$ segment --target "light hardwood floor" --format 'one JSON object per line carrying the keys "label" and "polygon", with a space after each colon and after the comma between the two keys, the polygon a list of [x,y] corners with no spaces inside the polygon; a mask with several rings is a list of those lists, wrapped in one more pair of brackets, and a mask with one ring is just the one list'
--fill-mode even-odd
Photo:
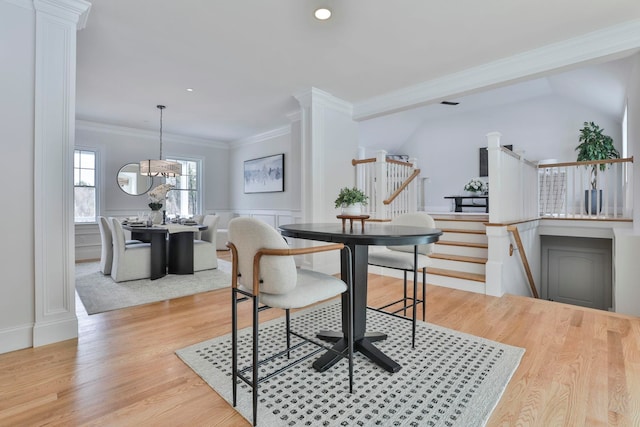
{"label": "light hardwood floor", "polygon": [[[168,301],[88,316],[78,300],[79,339],[0,355],[0,426],[72,425],[127,426],[153,425],[170,426],[240,426],[249,424],[174,355],[176,349],[230,332],[230,290],[224,289]],[[640,319],[551,302],[511,296],[498,298],[433,286],[428,286],[428,322],[527,349],[523,359],[489,422],[489,426],[640,426]],[[401,293],[401,280],[371,275],[370,280],[370,301],[373,305]],[[261,319],[277,317],[281,312],[271,310],[261,313]],[[244,315],[241,326],[248,325],[249,316]]]}

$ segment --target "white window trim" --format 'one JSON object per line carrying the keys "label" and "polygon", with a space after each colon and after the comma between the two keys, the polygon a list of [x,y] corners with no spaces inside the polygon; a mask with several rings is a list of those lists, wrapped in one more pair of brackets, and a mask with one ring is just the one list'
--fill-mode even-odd
{"label": "white window trim", "polygon": [[192,161],[197,163],[197,171],[196,178],[198,182],[198,187],[197,191],[198,195],[197,199],[198,201],[196,208],[197,208],[197,213],[204,214],[203,209],[204,204],[205,186],[203,168],[203,166],[205,159],[204,157],[194,156],[181,156],[170,154],[168,154],[163,158],[173,160]]}
{"label": "white window trim", "polygon": [[[74,225],[93,224],[97,224],[99,215],[101,217],[101,209],[103,197],[102,185],[104,172],[104,168],[102,162],[101,150],[96,147],[75,145],[74,148],[74,155],[76,151],[92,151],[95,155],[95,181],[96,201],[95,199],[96,207],[96,222],[75,222],[75,214],[74,217]],[[75,170],[75,161],[72,166]],[[75,189],[75,180],[72,184]],[[72,175],[73,177],[73,170]]]}

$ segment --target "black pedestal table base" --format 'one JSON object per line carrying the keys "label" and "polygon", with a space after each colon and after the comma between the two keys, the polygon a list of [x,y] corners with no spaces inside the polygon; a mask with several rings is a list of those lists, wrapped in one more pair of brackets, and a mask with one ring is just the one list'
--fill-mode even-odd
{"label": "black pedestal table base", "polygon": [[[354,349],[390,373],[398,372],[402,367],[373,345],[373,342],[386,339],[386,334],[366,332],[368,256],[368,247],[372,245],[419,245],[437,242],[442,232],[437,229],[377,223],[365,223],[362,229],[348,230],[337,224],[292,224],[279,226],[282,236],[335,243],[344,243],[350,250],[341,252],[341,278],[353,277],[353,321]],[[347,337],[349,321],[347,308],[348,297],[342,295],[342,332],[322,331],[318,337],[334,343],[333,350],[340,352],[347,351]],[[313,363],[313,367],[320,372],[327,370],[342,358],[328,351]],[[348,267],[351,266],[351,276]]]}
{"label": "black pedestal table base", "polygon": [[[387,335],[379,332],[366,332],[365,337],[354,342],[354,352],[359,352],[387,371],[393,373],[398,372],[401,368],[401,366],[383,353],[371,343],[387,339]],[[346,351],[347,347],[347,341],[341,332],[331,331],[321,331],[316,337],[327,341],[336,343],[331,349],[341,352]],[[324,372],[336,363],[342,358],[330,352],[327,352],[313,363],[313,368],[320,372]]]}

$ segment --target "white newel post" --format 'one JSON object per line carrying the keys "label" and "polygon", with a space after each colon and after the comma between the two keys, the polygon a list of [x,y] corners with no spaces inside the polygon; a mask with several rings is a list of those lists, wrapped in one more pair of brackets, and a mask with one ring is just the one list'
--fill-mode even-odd
{"label": "white newel post", "polygon": [[[486,265],[486,291],[487,295],[502,296],[504,287],[503,282],[504,257],[508,256],[509,244],[509,238],[506,226],[495,227],[487,226],[486,231],[488,242],[488,259]],[[504,190],[504,186],[500,177],[501,167],[501,148],[500,140],[502,135],[498,132],[491,132],[486,135],[487,139],[488,156],[490,201],[489,218],[489,223],[498,223],[502,220],[501,213],[504,208],[504,202],[501,197]]]}
{"label": "white newel post", "polygon": [[[366,177],[365,168],[359,165],[355,167],[356,179],[356,187],[362,190],[366,188]],[[361,160],[365,158],[365,148],[361,146],[358,146],[357,153],[357,160]]]}
{"label": "white newel post", "polygon": [[33,346],[39,346],[77,337],[78,331],[75,307],[73,185],[73,157],[75,126],[76,31],[84,27],[91,4],[82,0],[35,0],[33,4],[36,18],[35,64],[34,167],[34,223],[35,315],[33,333]]}
{"label": "white newel post", "polygon": [[502,221],[501,212],[504,208],[501,196],[503,192],[503,185],[500,176],[501,163],[500,148],[501,133],[497,132],[491,132],[485,135],[487,139],[488,157],[489,181],[489,195],[490,199],[489,216],[489,221],[492,223],[498,223]]}
{"label": "white newel post", "polygon": [[376,160],[375,173],[376,181],[375,185],[376,191],[376,204],[375,208],[376,212],[376,218],[381,219],[387,218],[387,209],[383,202],[387,194],[387,169],[386,156],[387,152],[385,150],[381,150],[376,153]]}
{"label": "white newel post", "polygon": [[[504,293],[504,269],[505,259],[509,257],[510,236],[506,226],[486,226],[486,232],[488,243],[488,259],[486,265],[486,294],[501,297]],[[494,190],[490,186],[490,191]]]}
{"label": "white newel post", "polygon": [[[409,184],[408,193],[409,200],[408,207],[408,212],[414,213],[418,211],[418,198],[419,182],[419,178],[417,177]],[[418,167],[417,162],[417,158],[410,158],[409,161],[413,166],[415,171]]]}

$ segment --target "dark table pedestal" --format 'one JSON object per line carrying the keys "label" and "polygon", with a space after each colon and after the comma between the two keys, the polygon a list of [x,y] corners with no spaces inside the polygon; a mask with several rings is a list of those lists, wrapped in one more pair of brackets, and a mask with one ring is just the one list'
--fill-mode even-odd
{"label": "dark table pedestal", "polygon": [[169,274],[194,274],[194,232],[179,232],[169,234],[169,241],[168,270]]}
{"label": "dark table pedestal", "polygon": [[[151,280],[161,278],[167,274],[167,269],[170,274],[194,274],[194,232],[206,230],[208,226],[200,225],[188,228],[188,230],[170,233],[167,228],[159,227],[134,227],[122,225],[124,229],[131,231],[133,239],[151,243]],[[167,234],[169,234],[168,242],[169,246],[167,254]]]}
{"label": "dark table pedestal", "polygon": [[166,255],[167,251],[166,230],[152,232],[148,230],[142,231],[137,231],[134,229],[129,228],[131,232],[131,238],[139,241],[151,243],[150,247],[151,255],[151,266],[150,279],[155,280],[165,276],[167,269],[167,259]]}

